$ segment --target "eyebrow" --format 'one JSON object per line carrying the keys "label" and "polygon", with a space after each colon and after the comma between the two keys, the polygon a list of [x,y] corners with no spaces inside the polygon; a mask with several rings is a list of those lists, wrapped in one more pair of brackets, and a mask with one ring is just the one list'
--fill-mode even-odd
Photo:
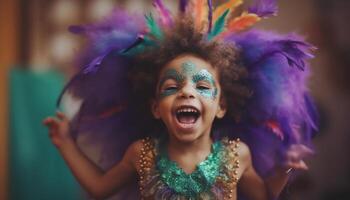
{"label": "eyebrow", "polygon": [[178,82],[182,82],[184,79],[183,75],[180,74],[177,70],[173,69],[168,69],[164,74],[160,80],[159,85],[159,87],[163,85],[165,81],[170,79],[174,80]]}

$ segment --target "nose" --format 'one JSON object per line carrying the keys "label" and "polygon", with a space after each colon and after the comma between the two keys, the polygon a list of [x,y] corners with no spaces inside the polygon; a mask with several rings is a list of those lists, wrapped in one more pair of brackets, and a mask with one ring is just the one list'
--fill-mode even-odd
{"label": "nose", "polygon": [[188,82],[186,82],[181,88],[179,92],[179,97],[184,98],[193,98],[195,97],[194,93],[195,95],[195,90],[192,84]]}

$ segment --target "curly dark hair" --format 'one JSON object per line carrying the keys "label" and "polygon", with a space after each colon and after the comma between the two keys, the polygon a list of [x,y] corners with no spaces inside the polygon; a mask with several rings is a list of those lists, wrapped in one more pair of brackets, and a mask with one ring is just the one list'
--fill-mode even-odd
{"label": "curly dark hair", "polygon": [[[158,77],[161,70],[167,63],[179,56],[185,54],[191,54],[208,62],[219,72],[220,83],[222,91],[221,96],[226,104],[227,112],[224,119],[232,121],[238,121],[243,110],[246,99],[250,96],[250,92],[242,80],[247,76],[247,72],[240,62],[240,53],[234,45],[221,42],[217,40],[208,41],[205,35],[194,28],[192,19],[185,18],[176,22],[175,27],[165,32],[162,41],[159,41],[158,46],[143,53],[137,57],[129,76],[132,86],[132,93],[130,101],[141,119],[141,126],[143,130],[150,131],[154,131],[156,127],[165,127],[157,120],[153,119],[150,108],[151,108],[150,100],[155,98],[156,86],[158,81]],[[214,125],[218,120],[214,121]]]}

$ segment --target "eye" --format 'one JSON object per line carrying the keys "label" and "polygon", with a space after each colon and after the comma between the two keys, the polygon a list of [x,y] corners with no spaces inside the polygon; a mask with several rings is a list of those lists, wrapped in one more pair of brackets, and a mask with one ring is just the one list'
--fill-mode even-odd
{"label": "eye", "polygon": [[162,82],[160,86],[160,90],[163,91],[176,90],[178,87],[178,85],[176,81],[172,79],[166,79],[166,80]]}
{"label": "eye", "polygon": [[211,88],[211,86],[205,83],[201,83],[197,85],[196,88],[200,90],[210,90]]}
{"label": "eye", "polygon": [[197,86],[197,89],[204,90],[209,90],[211,88],[204,86]]}
{"label": "eye", "polygon": [[176,90],[178,87],[175,85],[171,85],[173,86],[168,86],[163,89],[167,91],[172,90]]}

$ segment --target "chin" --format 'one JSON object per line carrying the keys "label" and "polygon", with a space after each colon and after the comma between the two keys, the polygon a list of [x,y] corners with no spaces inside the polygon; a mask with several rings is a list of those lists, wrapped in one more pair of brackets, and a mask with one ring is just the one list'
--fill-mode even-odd
{"label": "chin", "polygon": [[173,135],[178,141],[186,143],[190,143],[195,141],[202,137],[203,135],[204,134],[196,133],[178,133]]}

